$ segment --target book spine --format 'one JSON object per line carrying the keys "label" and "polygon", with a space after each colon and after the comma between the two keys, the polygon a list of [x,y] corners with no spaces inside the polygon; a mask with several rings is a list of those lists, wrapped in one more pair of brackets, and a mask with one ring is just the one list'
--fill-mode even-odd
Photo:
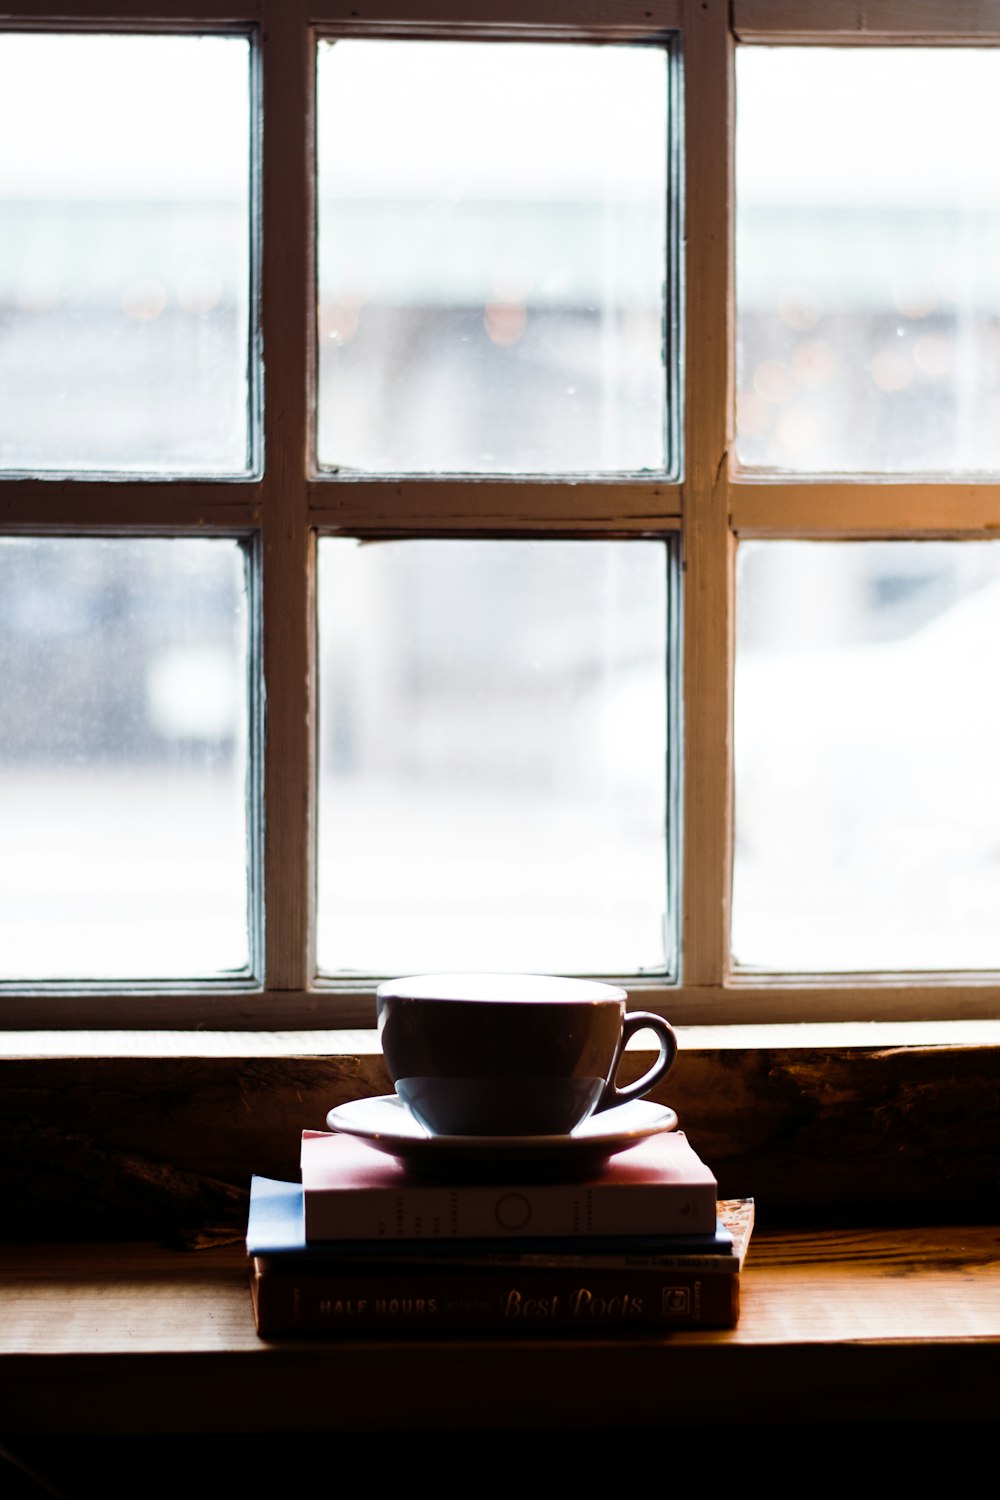
{"label": "book spine", "polygon": [[445,1246],[424,1247],[418,1242],[411,1248],[376,1246],[365,1260],[350,1250],[332,1255],[265,1252],[255,1257],[263,1270],[287,1275],[293,1270],[302,1276],[355,1274],[362,1269],[370,1271],[377,1262],[380,1274],[423,1270],[440,1271],[445,1265],[449,1271],[482,1268],[573,1270],[616,1270],[639,1269],[696,1271],[716,1275],[736,1275],[742,1268],[742,1258],[736,1254],[707,1254],[687,1252],[600,1251],[596,1253],[537,1250],[492,1250],[481,1253],[471,1249],[453,1250]]}
{"label": "book spine", "polygon": [[557,1184],[514,1188],[413,1186],[402,1189],[323,1189],[304,1184],[304,1227],[306,1240],[439,1240],[502,1237],[506,1231],[513,1238],[558,1237],[575,1238],[683,1233],[712,1234],[716,1226],[717,1200],[715,1183],[666,1187],[662,1185],[599,1188]]}
{"label": "book spine", "polygon": [[250,1279],[256,1330],[260,1336],[320,1335],[329,1337],[438,1332],[582,1333],[667,1328],[727,1328],[735,1326],[739,1313],[740,1276],[682,1269],[663,1271],[643,1268],[578,1272],[533,1267],[515,1271],[481,1268],[468,1275],[427,1270],[386,1274],[371,1271],[325,1276],[253,1269]]}

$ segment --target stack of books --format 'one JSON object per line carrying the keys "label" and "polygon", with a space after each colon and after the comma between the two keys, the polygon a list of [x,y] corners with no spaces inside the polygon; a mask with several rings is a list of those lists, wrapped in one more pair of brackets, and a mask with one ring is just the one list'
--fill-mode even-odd
{"label": "stack of books", "polygon": [[300,1182],[252,1179],[247,1239],[252,1301],[257,1332],[262,1336],[337,1336],[453,1332],[599,1333],[641,1329],[732,1328],[739,1318],[740,1278],[754,1221],[754,1199],[719,1199],[717,1180],[680,1129],[652,1135],[600,1163],[585,1176],[550,1179],[512,1172],[508,1179],[469,1172],[439,1179],[414,1171],[413,1165],[348,1134],[303,1131]]}

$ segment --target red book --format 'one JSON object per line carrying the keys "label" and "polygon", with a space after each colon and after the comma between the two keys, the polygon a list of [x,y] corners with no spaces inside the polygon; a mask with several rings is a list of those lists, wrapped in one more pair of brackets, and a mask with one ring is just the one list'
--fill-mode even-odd
{"label": "red book", "polygon": [[473,1171],[458,1179],[436,1180],[416,1177],[402,1162],[345,1133],[302,1131],[301,1163],[306,1239],[389,1241],[487,1239],[549,1237],[578,1238],[679,1233],[712,1234],[716,1228],[718,1185],[715,1175],[695,1152],[684,1132],[676,1130],[653,1135],[610,1157],[594,1175],[568,1180],[477,1180]]}

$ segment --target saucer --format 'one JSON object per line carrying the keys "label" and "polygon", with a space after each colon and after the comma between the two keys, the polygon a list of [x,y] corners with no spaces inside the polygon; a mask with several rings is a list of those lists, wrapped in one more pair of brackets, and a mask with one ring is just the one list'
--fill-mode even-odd
{"label": "saucer", "polygon": [[434,1135],[412,1116],[402,1100],[396,1094],[358,1099],[332,1108],[327,1115],[328,1128],[360,1138],[373,1147],[427,1172],[447,1172],[457,1168],[543,1170],[583,1172],[649,1136],[676,1128],[679,1119],[673,1109],[645,1100],[632,1100],[592,1115],[567,1135],[519,1136],[474,1136]]}

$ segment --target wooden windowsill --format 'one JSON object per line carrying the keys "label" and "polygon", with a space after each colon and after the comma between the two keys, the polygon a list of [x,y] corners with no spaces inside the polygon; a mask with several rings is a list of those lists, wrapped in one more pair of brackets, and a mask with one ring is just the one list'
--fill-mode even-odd
{"label": "wooden windowsill", "polygon": [[239,1244],[201,1251],[168,1250],[151,1244],[0,1245],[0,1400],[5,1438],[46,1434],[293,1433],[340,1431],[654,1427],[683,1423],[995,1421],[1000,1364],[1000,1228],[977,1226],[755,1233],[743,1274],[741,1319],[735,1330],[551,1340],[540,1337],[261,1341],[254,1332],[243,1249]]}
{"label": "wooden windowsill", "polygon": [[[0,1059],[25,1057],[38,1058],[287,1057],[378,1056],[381,1050],[376,1029],[368,1027],[338,1029],[243,1030],[235,1029],[0,1030]],[[803,1050],[837,1048],[863,1049],[938,1046],[1000,1046],[1000,1020],[970,1019],[962,1020],[882,1021],[817,1021],[676,1026],[683,1051],[744,1051],[768,1048]]]}

